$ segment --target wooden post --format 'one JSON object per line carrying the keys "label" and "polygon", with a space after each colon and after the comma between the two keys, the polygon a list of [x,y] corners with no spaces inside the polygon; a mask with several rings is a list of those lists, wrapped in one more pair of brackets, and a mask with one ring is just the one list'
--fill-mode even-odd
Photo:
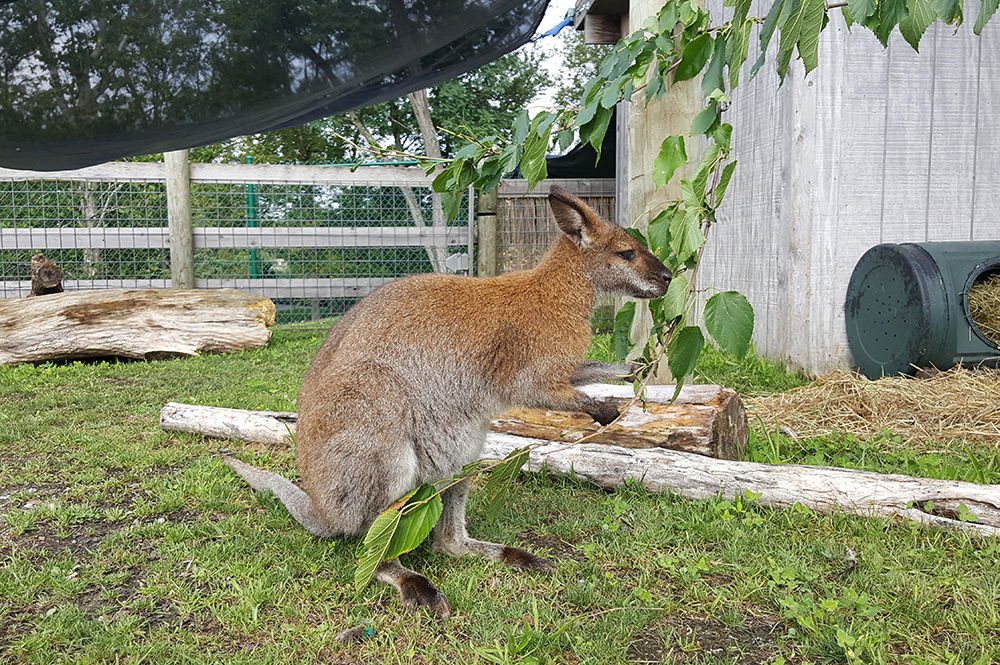
{"label": "wooden post", "polygon": [[194,273],[190,166],[187,150],[164,152],[166,179],[167,207],[170,242],[171,280],[172,288],[189,289],[195,286]]}
{"label": "wooden post", "polygon": [[477,276],[486,277],[496,276],[498,270],[497,253],[497,216],[498,198],[497,189],[490,192],[480,192],[478,203],[477,232],[478,253],[477,260]]}

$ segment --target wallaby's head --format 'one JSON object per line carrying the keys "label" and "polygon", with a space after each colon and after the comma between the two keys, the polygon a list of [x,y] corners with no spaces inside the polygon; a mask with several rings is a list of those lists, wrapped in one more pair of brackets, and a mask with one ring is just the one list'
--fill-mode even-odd
{"label": "wallaby's head", "polygon": [[649,251],[619,226],[604,219],[577,197],[557,186],[552,186],[548,200],[561,231],[573,241],[581,253],[584,269],[597,290],[643,298],[654,298],[662,296],[666,292],[672,273]]}

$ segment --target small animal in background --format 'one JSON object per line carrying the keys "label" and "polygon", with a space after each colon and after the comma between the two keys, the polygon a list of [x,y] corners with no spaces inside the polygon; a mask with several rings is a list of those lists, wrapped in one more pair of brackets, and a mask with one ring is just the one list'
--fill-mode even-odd
{"label": "small animal in background", "polygon": [[31,291],[30,296],[37,296],[63,292],[62,282],[63,276],[63,269],[47,259],[43,253],[38,253],[31,258]]}
{"label": "small animal in background", "polygon": [[[413,488],[459,474],[463,466],[480,458],[492,418],[516,405],[587,413],[603,425],[619,416],[614,403],[593,398],[575,387],[588,383],[632,377],[635,367],[583,361],[591,340],[590,318],[598,291],[653,299],[665,294],[672,274],[659,260],[620,227],[601,218],[580,199],[555,186],[547,198],[561,233],[536,268],[484,279],[442,274],[411,276],[385,286],[358,302],[333,329],[312,363],[299,396],[296,456],[304,490],[281,476],[227,457],[226,462],[256,490],[273,492],[307,531],[322,537],[363,535],[380,512]],[[469,488],[466,480],[443,493],[443,512],[432,534],[432,548],[450,555],[477,555],[523,570],[554,571],[552,563],[523,550],[470,537],[466,529],[465,508]],[[452,613],[448,600],[423,576],[394,559],[380,564],[375,577],[397,588],[405,607],[427,606],[445,619]]]}

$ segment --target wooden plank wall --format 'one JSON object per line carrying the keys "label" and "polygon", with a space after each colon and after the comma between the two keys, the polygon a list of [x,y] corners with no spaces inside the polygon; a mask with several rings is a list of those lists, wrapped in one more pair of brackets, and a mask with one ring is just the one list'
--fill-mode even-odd
{"label": "wooden plank wall", "polygon": [[615,193],[615,179],[569,180],[551,179],[540,182],[532,191],[528,191],[526,180],[504,180],[498,191],[497,260],[499,273],[530,268],[536,264],[556,237],[558,232],[555,221],[548,208],[546,197],[551,186],[558,185],[580,197],[600,214],[613,221],[616,216]]}
{"label": "wooden plank wall", "polygon": [[[772,59],[753,81],[744,80],[725,119],[734,125],[734,148],[740,164],[706,251],[700,279],[703,286],[740,290],[752,300],[758,321],[754,340],[759,352],[814,374],[852,366],[844,328],[843,307],[847,284],[857,259],[877,243],[1000,239],[1000,62],[1000,23],[989,24],[981,37],[972,35],[972,20],[959,28],[936,25],[924,36],[919,55],[896,33],[885,51],[869,31],[859,28],[848,31],[839,12],[834,11],[820,44],[820,68],[806,77],[798,63],[780,89]],[[710,8],[728,16],[732,10],[713,0]],[[970,3],[966,16],[974,17],[979,10]]]}

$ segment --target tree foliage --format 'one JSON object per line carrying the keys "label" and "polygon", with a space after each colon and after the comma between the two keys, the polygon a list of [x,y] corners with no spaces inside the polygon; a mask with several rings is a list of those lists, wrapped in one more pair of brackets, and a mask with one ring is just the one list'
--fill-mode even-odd
{"label": "tree foliage", "polygon": [[[190,153],[193,161],[242,161],[248,154],[257,163],[356,163],[368,158],[367,135],[358,128],[359,123],[382,145],[407,153],[421,153],[424,149],[412,108],[405,97],[357,110],[351,114],[340,115],[269,133],[234,138],[228,141],[192,149]],[[509,139],[513,120],[551,81],[540,65],[540,55],[531,52],[518,51],[431,89],[429,93],[430,109],[436,125],[441,129],[442,149],[446,155],[453,154],[467,141],[460,136],[492,136]]]}

